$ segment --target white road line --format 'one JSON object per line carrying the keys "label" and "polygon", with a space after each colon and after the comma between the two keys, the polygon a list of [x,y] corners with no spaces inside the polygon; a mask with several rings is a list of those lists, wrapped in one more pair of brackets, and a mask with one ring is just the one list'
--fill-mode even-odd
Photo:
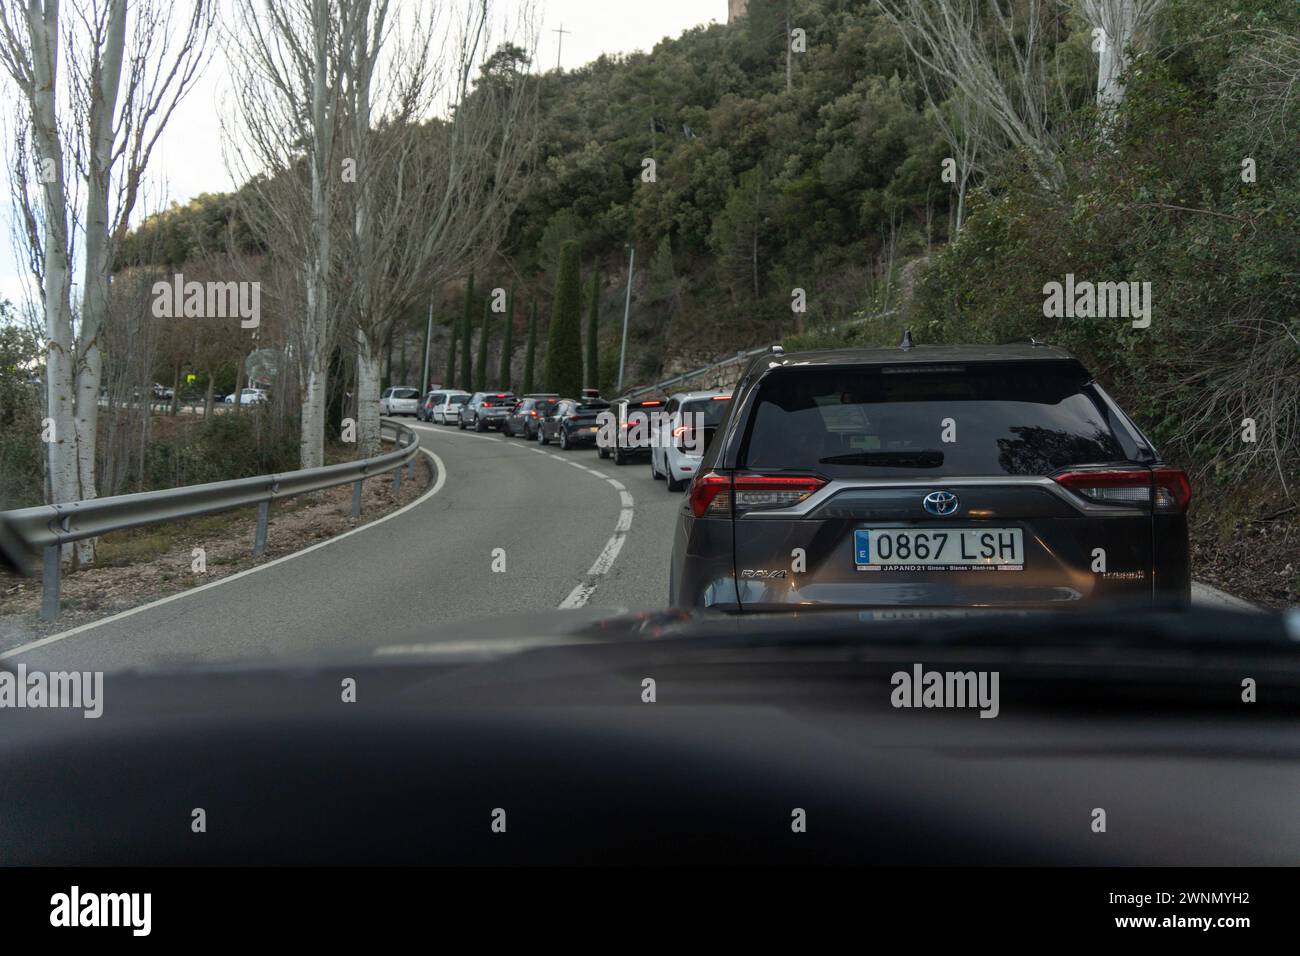
{"label": "white road line", "polygon": [[[634,499],[623,484],[595,468],[585,466],[565,455],[534,447],[531,451],[548,456],[594,475],[608,482],[620,492],[621,512],[614,532],[583,579],[558,606],[558,609],[572,609],[584,607],[596,592],[599,578],[608,573],[622,549],[631,526],[634,513]],[[485,438],[481,435],[469,434],[460,437]]]}
{"label": "white road line", "polygon": [[371,529],[416,508],[440,492],[445,485],[447,472],[442,460],[429,449],[421,447],[420,451],[429,456],[436,464],[437,478],[433,487],[419,498],[397,510],[332,538],[257,566],[173,595],[14,648],[0,654],[0,661],[32,650],[52,644],[96,628],[231,582],[292,560],[334,544],[351,536]]}
{"label": "white road line", "polygon": [[583,579],[559,605],[559,609],[579,608],[585,606],[594,594],[599,583],[597,579],[609,572],[623,547],[631,527],[634,511],[632,498],[625,491],[622,495],[624,507],[621,511],[615,531]]}

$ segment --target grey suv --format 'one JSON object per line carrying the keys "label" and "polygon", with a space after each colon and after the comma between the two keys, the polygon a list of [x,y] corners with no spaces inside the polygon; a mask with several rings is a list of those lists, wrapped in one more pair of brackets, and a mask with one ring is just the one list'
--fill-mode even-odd
{"label": "grey suv", "polygon": [[679,514],[670,569],[670,603],[743,612],[802,607],[975,606],[1064,607],[1097,600],[1186,603],[1191,587],[1186,513],[1192,493],[1185,473],[1164,463],[1154,447],[1076,359],[1064,350],[1035,344],[988,347],[901,347],[758,356],[745,371]]}
{"label": "grey suv", "polygon": [[472,395],[468,403],[460,407],[458,423],[461,430],[471,427],[476,431],[481,432],[491,429],[501,430],[517,402],[513,394],[508,392],[477,392]]}

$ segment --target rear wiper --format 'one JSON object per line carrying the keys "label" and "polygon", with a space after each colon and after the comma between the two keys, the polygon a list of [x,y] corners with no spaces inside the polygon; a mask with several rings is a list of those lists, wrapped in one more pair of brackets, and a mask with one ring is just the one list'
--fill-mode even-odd
{"label": "rear wiper", "polygon": [[835,456],[819,459],[819,464],[855,464],[890,467],[938,468],[944,464],[944,453],[933,450],[893,452],[885,451],[869,451]]}

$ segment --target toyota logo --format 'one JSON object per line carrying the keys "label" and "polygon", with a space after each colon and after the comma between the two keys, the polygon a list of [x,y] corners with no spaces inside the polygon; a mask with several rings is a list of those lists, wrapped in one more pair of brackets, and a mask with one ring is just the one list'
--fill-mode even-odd
{"label": "toyota logo", "polygon": [[926,511],[937,516],[949,516],[955,514],[959,507],[959,500],[954,494],[944,491],[937,491],[929,494],[923,499],[923,506]]}

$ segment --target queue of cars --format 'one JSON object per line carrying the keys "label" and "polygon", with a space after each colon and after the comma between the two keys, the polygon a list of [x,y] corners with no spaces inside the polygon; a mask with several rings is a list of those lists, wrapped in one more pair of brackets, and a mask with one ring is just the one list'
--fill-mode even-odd
{"label": "queue of cars", "polygon": [[732,396],[725,390],[698,391],[676,394],[665,400],[656,399],[607,401],[588,388],[582,398],[564,398],[554,393],[530,393],[521,397],[506,391],[467,392],[451,390],[430,390],[411,412],[396,409],[389,393],[406,390],[389,389],[380,403],[383,414],[414,414],[423,421],[483,432],[491,430],[544,445],[556,444],[563,450],[594,446],[601,458],[612,458],[619,467],[637,460],[649,461],[652,478],[665,481],[669,491],[680,493],[697,473],[705,448],[716,432]]}
{"label": "queue of cars", "polygon": [[691,391],[656,399],[604,399],[486,392],[464,395],[443,422],[571,448],[589,446],[621,466],[642,459],[670,491],[690,490],[678,516],[670,570],[670,603],[736,612],[798,607],[1059,607],[1104,600],[1187,604],[1191,586],[1187,517],[1192,491],[1186,473],[1165,463],[1151,442],[1071,353],[1037,342],[991,346],[914,346],[909,335],[898,348],[832,350],[788,355],[778,346],[752,359],[733,391]]}

